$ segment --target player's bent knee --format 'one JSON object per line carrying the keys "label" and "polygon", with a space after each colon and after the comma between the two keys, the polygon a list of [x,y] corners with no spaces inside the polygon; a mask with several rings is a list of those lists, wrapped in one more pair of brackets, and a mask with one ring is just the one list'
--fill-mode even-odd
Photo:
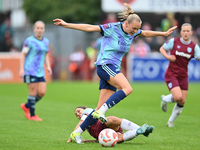
{"label": "player's bent knee", "polygon": [[130,88],[127,88],[125,92],[126,96],[127,96],[132,93],[133,90],[131,86]]}
{"label": "player's bent knee", "polygon": [[174,100],[177,101],[182,101],[182,96],[174,96]]}
{"label": "player's bent knee", "polygon": [[45,92],[38,92],[38,96],[40,97],[42,97],[47,93]]}

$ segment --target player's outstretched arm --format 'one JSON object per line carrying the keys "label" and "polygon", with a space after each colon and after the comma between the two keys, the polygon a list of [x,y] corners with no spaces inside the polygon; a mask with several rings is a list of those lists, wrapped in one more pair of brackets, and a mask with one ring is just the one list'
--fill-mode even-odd
{"label": "player's outstretched arm", "polygon": [[163,36],[168,36],[172,34],[173,32],[177,27],[178,26],[175,26],[169,29],[167,30],[169,31],[163,32],[156,31],[146,30],[142,30],[142,32],[140,36],[147,37]]}
{"label": "player's outstretched arm", "polygon": [[97,25],[83,24],[78,24],[68,23],[64,21],[61,19],[55,19],[53,20],[55,25],[64,27],[65,28],[73,29],[87,32],[101,32],[101,30],[99,26]]}
{"label": "player's outstretched arm", "polygon": [[164,57],[172,62],[175,62],[176,61],[176,57],[173,55],[168,55],[164,48],[162,47],[161,46],[160,51],[161,53]]}

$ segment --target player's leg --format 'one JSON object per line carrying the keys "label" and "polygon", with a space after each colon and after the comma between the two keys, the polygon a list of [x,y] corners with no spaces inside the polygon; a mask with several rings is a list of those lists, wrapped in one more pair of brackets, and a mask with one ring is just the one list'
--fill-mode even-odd
{"label": "player's leg", "polygon": [[37,87],[36,101],[37,103],[46,93],[46,82],[38,82]]}
{"label": "player's leg", "polygon": [[140,126],[126,119],[122,119],[112,116],[111,116],[107,117],[107,119],[108,121],[104,124],[110,128],[116,131],[118,131],[120,126],[123,130],[124,130],[128,131],[124,133],[122,137],[123,141],[126,141],[131,140],[137,136],[137,135],[142,134],[145,136],[148,136],[150,132],[151,133],[152,133],[154,128],[153,126],[149,126],[146,124],[144,124],[144,125],[140,127]]}
{"label": "player's leg", "polygon": [[111,95],[115,93],[115,91],[108,89],[102,89],[101,88],[100,93],[98,104],[96,108],[98,110],[107,100]]}
{"label": "player's leg", "polygon": [[84,131],[90,127],[98,121],[98,119],[94,119],[92,115],[92,113],[96,110],[93,110],[87,117],[79,127],[74,131],[70,134],[70,136],[74,141],[75,139],[76,143],[81,144],[83,143],[81,135]]}
{"label": "player's leg", "polygon": [[[180,85],[179,87],[179,82],[176,78],[172,78],[172,79],[165,80],[166,84],[168,88],[171,93],[171,94],[166,95],[162,95],[161,98],[161,107],[164,112],[168,111],[167,110],[167,103],[171,103],[175,102],[174,96],[175,97],[177,101],[177,98],[181,96],[182,93],[181,92]],[[174,91],[177,91],[173,93],[172,93],[174,89]]]}
{"label": "player's leg", "polygon": [[114,66],[110,65],[109,65],[100,66],[103,68],[97,67],[97,71],[99,76],[101,79],[102,80],[107,81],[108,84],[118,89],[119,91],[116,92],[111,95],[107,100],[99,109],[99,110],[94,112],[93,114],[94,118],[98,118],[101,121],[105,122],[106,120],[104,116],[105,112],[112,107],[118,103],[122,100],[128,95],[132,92],[132,88],[129,83],[125,76],[119,71],[120,72],[115,72],[116,68]]}
{"label": "player's leg", "polygon": [[35,116],[35,105],[36,99],[35,101],[35,96],[37,92],[37,83],[31,83],[27,84],[27,85],[29,92],[28,101],[28,105],[30,112],[30,117]]}
{"label": "player's leg", "polygon": [[167,126],[170,127],[174,127],[174,122],[179,115],[180,115],[182,111],[187,97],[188,92],[189,91],[185,90],[180,91],[182,92],[182,96],[181,100],[177,101],[177,102],[174,107],[171,115],[168,121]]}

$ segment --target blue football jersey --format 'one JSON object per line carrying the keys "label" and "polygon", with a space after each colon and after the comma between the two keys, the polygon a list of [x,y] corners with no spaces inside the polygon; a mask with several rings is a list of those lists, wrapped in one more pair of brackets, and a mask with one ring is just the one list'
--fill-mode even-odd
{"label": "blue football jersey", "polygon": [[46,38],[44,36],[42,40],[38,40],[36,37],[32,36],[31,36],[27,38],[22,46],[28,48],[29,50],[25,58],[24,68],[25,74],[26,75],[30,75],[38,77],[43,77],[45,74],[44,67],[44,63],[46,54],[49,50],[49,40]]}
{"label": "blue football jersey", "polygon": [[137,35],[141,34],[141,30],[139,29],[136,34],[135,32],[131,37],[129,34],[125,33],[122,27],[123,22],[119,22],[115,23],[111,23],[102,25],[99,25],[101,29],[101,33],[103,37],[101,44],[101,46],[100,51],[98,55],[97,60],[95,63],[96,67],[98,65],[111,64],[118,68],[120,71],[121,66],[121,62],[124,55],[129,51],[132,41]]}

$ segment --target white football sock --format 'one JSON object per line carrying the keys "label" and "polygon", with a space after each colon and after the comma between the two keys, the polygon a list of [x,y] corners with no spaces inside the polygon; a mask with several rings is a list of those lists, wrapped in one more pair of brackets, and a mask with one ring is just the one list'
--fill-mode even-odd
{"label": "white football sock", "polygon": [[172,94],[168,94],[170,95],[163,96],[162,100],[168,103],[173,103],[174,101]]}
{"label": "white football sock", "polygon": [[174,107],[171,115],[169,119],[170,122],[174,122],[178,116],[179,116],[182,111],[183,107],[181,107],[177,106],[177,102]]}
{"label": "white football sock", "polygon": [[126,119],[122,119],[122,121],[120,127],[125,130],[127,131],[130,130],[137,130],[140,126]]}
{"label": "white football sock", "polygon": [[137,136],[136,130],[130,130],[126,132],[123,134],[123,140],[126,141],[131,140]]}
{"label": "white football sock", "polygon": [[83,131],[80,126],[74,131],[74,133],[78,133],[82,134],[83,132]]}
{"label": "white football sock", "polygon": [[99,111],[102,111],[104,114],[109,108],[105,102],[100,108]]}

